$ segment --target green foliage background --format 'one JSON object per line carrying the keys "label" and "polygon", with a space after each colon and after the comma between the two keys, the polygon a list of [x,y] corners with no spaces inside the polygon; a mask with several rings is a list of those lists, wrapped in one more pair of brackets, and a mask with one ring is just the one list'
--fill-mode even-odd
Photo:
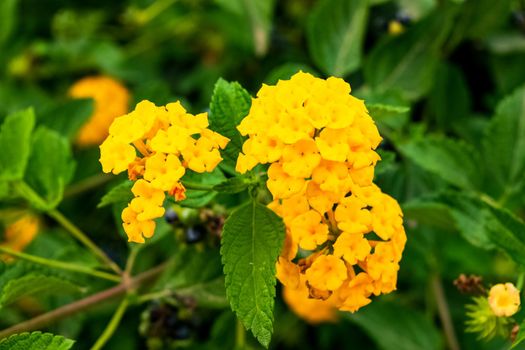
{"label": "green foliage background", "polygon": [[[92,100],[68,100],[67,89],[79,78],[93,74],[104,74],[118,78],[130,89],[134,104],[146,98],[159,105],[180,99],[191,112],[209,111],[211,128],[231,138],[223,168],[198,181],[214,187],[215,192],[189,191],[185,206],[196,207],[220,202],[231,210],[245,200],[250,179],[224,181],[232,172],[242,140],[233,127],[247,113],[250,99],[263,83],[274,83],[302,69],[321,77],[336,75],[350,82],[355,95],[364,99],[384,138],[380,151],[383,161],[377,166],[375,182],[402,204],[408,238],[396,292],[379,298],[356,314],[343,314],[339,323],[312,327],[289,312],[282,300],[277,286],[271,349],[328,349],[435,350],[448,348],[443,315],[449,314],[461,349],[507,349],[511,342],[499,338],[486,343],[464,331],[465,305],[471,300],[457,291],[451,283],[461,273],[482,275],[487,285],[517,280],[525,265],[525,2],[518,0],[144,0],[113,1],[2,0],[0,8],[0,218],[15,209],[33,208],[50,220],[25,252],[85,268],[96,268],[100,264],[58,225],[58,210],[87,233],[117,263],[123,267],[130,252],[139,254],[134,267],[137,274],[167,260],[169,265],[151,290],[174,290],[178,298],[192,297],[198,306],[194,312],[200,324],[191,341],[179,342],[175,345],[195,349],[233,349],[240,334],[223,286],[221,259],[217,240],[188,246],[166,223],[160,221],[154,239],[142,247],[126,245],[118,214],[128,199],[129,184],[117,177],[86,192],[79,192],[77,185],[101,173],[97,149],[81,149],[72,145],[76,132],[93,110]],[[0,328],[4,328],[111,286],[108,282],[58,269],[45,269],[24,261],[2,266],[0,277]],[[48,331],[76,340],[73,349],[88,349],[102,333],[117,305],[113,300],[49,326]],[[148,340],[139,334],[141,315],[149,304],[134,303],[109,343],[107,349],[145,349]],[[58,336],[17,335],[31,347],[39,340],[51,349],[68,349],[73,343]],[[252,328],[262,343],[268,343],[272,317],[266,310],[258,316],[264,319]],[[388,23],[401,17],[409,19],[400,35],[389,34]],[[257,238],[256,245],[270,248],[278,242]],[[249,335],[246,347],[261,347]],[[19,338],[9,338],[0,348],[7,348]],[[250,225],[237,217],[229,225]],[[240,317],[244,306],[231,304]],[[225,272],[232,271],[224,254]],[[19,302],[31,295],[33,304]],[[235,289],[228,289],[228,296],[237,295]],[[250,211],[251,203],[237,212]],[[266,284],[264,273],[257,284]],[[522,321],[524,313],[520,312],[515,320]]]}

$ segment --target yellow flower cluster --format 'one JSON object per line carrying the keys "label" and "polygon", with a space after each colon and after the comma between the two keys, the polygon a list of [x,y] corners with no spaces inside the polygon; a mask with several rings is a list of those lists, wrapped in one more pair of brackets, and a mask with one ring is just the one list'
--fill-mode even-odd
{"label": "yellow flower cluster", "polygon": [[497,284],[492,287],[489,293],[488,300],[491,309],[496,316],[501,317],[508,317],[514,315],[518,311],[520,304],[520,291],[511,283],[507,283],[503,284]]}
{"label": "yellow flower cluster", "polygon": [[185,199],[185,190],[180,181],[187,168],[200,173],[213,171],[222,159],[219,150],[224,148],[230,140],[208,129],[208,120],[206,112],[196,115],[188,114],[180,102],[172,103],[158,107],[148,101],[143,101],[136,105],[135,110],[114,120],[109,129],[109,135],[100,147],[100,160],[104,172],[117,174],[127,170],[130,180],[136,181],[132,188],[134,198],[122,213],[123,227],[130,241],[140,243],[153,235],[155,227],[154,219],[164,215],[163,204],[166,192],[177,200]]}
{"label": "yellow flower cluster", "polygon": [[76,98],[93,98],[94,102],[94,111],[87,123],[80,130],[75,143],[83,146],[98,145],[107,137],[109,126],[115,118],[128,112],[130,96],[128,90],[119,82],[110,77],[102,76],[89,76],[78,81],[69,89],[69,96]]}
{"label": "yellow flower cluster", "polygon": [[248,136],[237,162],[237,170],[242,173],[252,169],[255,165],[269,163],[267,187],[274,198],[269,207],[283,218],[287,232],[285,244],[277,263],[277,277],[286,287],[287,293],[306,291],[309,297],[334,308],[354,312],[371,301],[369,296],[395,291],[400,260],[406,241],[401,210],[396,200],[385,194],[373,183],[374,167],[380,156],[374,151],[381,141],[380,135],[363,102],[350,94],[351,88],[344,80],[333,77],[324,80],[300,71],[287,81],[279,81],[276,86],[263,86],[253,101],[249,114],[238,127],[241,134]]}
{"label": "yellow flower cluster", "polygon": [[22,216],[18,217],[12,222],[8,223],[2,237],[2,242],[0,242],[0,246],[6,247],[16,251],[22,251],[35,237],[39,229],[39,218],[31,214],[23,214]]}

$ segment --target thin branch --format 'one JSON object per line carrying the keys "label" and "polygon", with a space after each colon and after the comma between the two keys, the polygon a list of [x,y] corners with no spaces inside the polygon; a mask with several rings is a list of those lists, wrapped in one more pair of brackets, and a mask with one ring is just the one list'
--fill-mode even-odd
{"label": "thin branch", "polygon": [[9,248],[0,246],[0,251],[8,255],[28,261],[38,264],[48,266],[54,268],[70,271],[81,273],[89,275],[103,279],[115,282],[121,282],[121,277],[117,275],[95,270],[84,266],[67,263],[57,260],[50,259],[15,251]]}
{"label": "thin branch", "polygon": [[431,286],[436,302],[438,310],[439,317],[442,324],[446,339],[449,350],[460,350],[460,348],[455,332],[453,325],[451,316],[449,311],[449,307],[447,302],[440,277],[436,273],[431,279]]}
{"label": "thin branch", "polygon": [[101,249],[84,233],[68,219],[61,213],[58,210],[54,209],[46,213],[54,219],[61,225],[73,236],[88,248],[94,254],[109,267],[113,270],[118,274],[122,274],[122,271],[118,265],[114,261],[109,258],[105,252]]}
{"label": "thin branch", "polygon": [[163,272],[168,264],[164,263],[140,274],[135,277],[116,286],[77,301],[66,305],[21,323],[15,325],[0,332],[0,339],[7,337],[13,334],[40,329],[52,323],[90,308],[110,299],[123,294],[129,290],[135,288],[156,277]]}
{"label": "thin branch", "polygon": [[113,177],[107,174],[98,174],[93,176],[89,177],[71,185],[65,190],[64,194],[64,198],[72,197],[98,187],[110,181]]}
{"label": "thin branch", "polygon": [[116,330],[122,319],[129,305],[129,298],[125,297],[117,309],[109,323],[103,332],[94,345],[90,350],[98,350],[102,349],[112,336]]}

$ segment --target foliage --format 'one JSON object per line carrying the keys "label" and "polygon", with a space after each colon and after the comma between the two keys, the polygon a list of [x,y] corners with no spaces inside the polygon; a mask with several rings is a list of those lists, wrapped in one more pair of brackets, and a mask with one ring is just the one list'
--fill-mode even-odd
{"label": "foliage", "polygon": [[[525,247],[525,3],[520,0],[309,0],[268,1],[262,0],[143,0],[72,2],[64,1],[2,0],[0,8],[0,239],[6,240],[9,225],[28,212],[39,217],[39,234],[19,252],[0,245],[0,328],[7,329],[53,309],[61,315],[29,330],[0,332],[0,349],[224,349],[328,349],[341,347],[380,349],[463,349],[489,350],[511,347],[512,327],[516,326],[514,348],[525,348],[525,311],[505,319],[490,317],[490,326],[479,319],[490,314],[484,293],[473,303],[452,284],[460,274],[483,276],[484,288],[500,282],[513,282],[523,291]],[[377,298],[356,313],[340,313],[338,322],[312,326],[291,312],[281,297],[282,286],[276,283],[275,266],[286,233],[281,219],[264,205],[270,201],[264,164],[241,176],[234,168],[245,139],[236,128],[246,115],[260,86],[289,78],[299,70],[321,77],[338,76],[351,83],[353,95],[363,99],[383,138],[378,150],[382,159],[375,169],[374,182],[402,205],[408,240],[399,271],[396,293]],[[99,148],[79,146],[75,137],[97,108],[96,99],[72,99],[67,92],[75,81],[89,75],[105,75],[120,81],[133,96],[128,110],[146,98],[160,106],[180,99],[190,113],[208,112],[209,128],[231,139],[221,154],[223,160],[213,172],[201,174],[188,170],[181,181],[186,185],[186,200],[175,202],[171,197],[164,202],[165,217],[155,220],[155,236],[142,245],[126,242],[120,214],[132,197],[133,182],[122,176],[107,176],[101,173]],[[476,338],[480,334],[500,334],[488,343]],[[466,332],[465,321],[479,334]],[[66,305],[74,311],[61,314]]]}

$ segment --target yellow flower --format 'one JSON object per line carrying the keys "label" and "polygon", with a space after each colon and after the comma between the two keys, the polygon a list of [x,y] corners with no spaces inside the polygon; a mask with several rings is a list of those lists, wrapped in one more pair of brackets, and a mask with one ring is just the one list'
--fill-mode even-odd
{"label": "yellow flower", "polygon": [[289,80],[279,81],[275,86],[263,85],[253,101],[249,112],[237,128],[243,136],[247,136],[238,159],[236,170],[243,173],[260,164],[269,164],[267,186],[273,198],[268,207],[282,217],[286,227],[286,241],[277,266],[277,277],[286,287],[287,295],[305,296],[312,304],[353,312],[370,303],[372,294],[388,293],[396,288],[399,263],[406,241],[401,209],[395,200],[382,192],[373,182],[374,168],[380,157],[375,151],[382,139],[362,100],[352,97],[350,85],[338,78],[320,79],[300,71]]}
{"label": "yellow flower", "polygon": [[132,191],[135,197],[122,213],[123,227],[130,241],[141,243],[154,234],[155,224],[154,219],[161,217],[164,213],[163,204],[166,192],[177,200],[186,199],[185,189],[180,181],[188,168],[197,172],[212,172],[222,159],[218,149],[224,149],[230,140],[208,129],[207,113],[191,115],[178,102],[158,107],[148,101],[141,101],[133,111],[115,119],[109,128],[109,135],[100,147],[100,160],[104,172],[112,172],[116,174],[127,170],[129,179],[135,182]]}
{"label": "yellow flower", "polygon": [[7,225],[3,234],[1,246],[17,251],[22,251],[35,237],[39,229],[39,218],[31,214],[25,214],[23,215]]}
{"label": "yellow flower", "polygon": [[492,287],[489,293],[488,300],[490,307],[495,315],[499,317],[508,317],[514,315],[518,311],[520,304],[520,291],[511,283],[507,283],[503,284],[497,284]]}
{"label": "yellow flower", "polygon": [[294,313],[306,321],[311,324],[316,324],[328,322],[335,322],[337,319],[336,307],[332,303],[322,300],[310,298],[308,289],[303,280],[298,289],[285,286],[283,289],[283,298],[284,300]]}
{"label": "yellow flower", "polygon": [[347,268],[342,260],[332,255],[322,255],[317,258],[307,270],[305,274],[309,284],[315,288],[322,290],[327,290],[332,291],[338,289],[347,278]]}
{"label": "yellow flower", "polygon": [[95,145],[100,143],[107,137],[109,127],[113,120],[117,117],[124,114],[128,111],[130,95],[127,89],[121,83],[110,77],[102,76],[90,76],[82,79],[76,82],[69,90],[69,95],[75,98],[94,98],[94,111],[87,123],[80,129],[76,142],[80,145]]}

